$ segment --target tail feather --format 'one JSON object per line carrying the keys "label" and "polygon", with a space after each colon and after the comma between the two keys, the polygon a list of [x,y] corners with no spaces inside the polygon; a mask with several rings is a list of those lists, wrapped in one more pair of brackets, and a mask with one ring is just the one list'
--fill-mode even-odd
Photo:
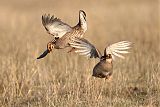
{"label": "tail feather", "polygon": [[48,48],[46,51],[45,51],[38,57],[36,58],[39,59],[44,58],[49,52]]}

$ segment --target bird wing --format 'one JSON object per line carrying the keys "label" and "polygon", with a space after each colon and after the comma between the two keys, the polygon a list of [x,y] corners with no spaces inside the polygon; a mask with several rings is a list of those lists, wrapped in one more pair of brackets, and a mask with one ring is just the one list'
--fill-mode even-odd
{"label": "bird wing", "polygon": [[128,50],[129,48],[130,50],[131,46],[132,43],[128,41],[120,41],[122,42],[118,42],[111,45],[105,48],[104,54],[107,55],[107,54],[111,54],[111,55],[114,60],[116,56],[117,57],[124,59],[124,56],[121,54],[125,54],[129,53]]}
{"label": "bird wing", "polygon": [[70,32],[72,30],[71,26],[70,26],[67,24],[61,21],[60,19],[53,16],[50,16],[50,14],[46,15],[47,14],[43,15],[42,16],[42,23],[45,28],[49,34],[54,35],[52,36],[59,37],[60,38],[68,32]]}
{"label": "bird wing", "polygon": [[100,58],[101,56],[101,54],[98,49],[95,48],[94,45],[93,46],[90,42],[83,38],[79,38],[75,37],[77,38],[72,38],[72,41],[74,42],[69,43],[71,47],[73,47],[77,50],[74,52],[81,54],[79,55],[84,55],[89,57],[92,58],[98,58],[96,57]]}

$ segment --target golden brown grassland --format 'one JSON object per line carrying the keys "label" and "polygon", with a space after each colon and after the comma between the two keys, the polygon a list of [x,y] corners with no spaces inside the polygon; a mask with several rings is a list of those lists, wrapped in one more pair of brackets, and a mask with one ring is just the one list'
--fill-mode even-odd
{"label": "golden brown grassland", "polygon": [[[42,1],[36,0],[15,0],[11,1],[0,1],[0,106],[3,107],[160,107],[160,46],[159,23],[158,18],[159,20],[158,0],[87,0],[64,0],[60,1],[52,0],[46,0]],[[112,81],[108,82],[102,79],[98,79],[91,76],[93,67],[98,60],[96,59],[88,59],[82,56],[79,56],[74,53],[66,53],[66,50],[55,50],[45,58],[41,60],[36,60],[36,57],[45,49],[47,43],[52,37],[47,34],[41,23],[41,14],[48,13],[54,14],[61,19],[72,26],[76,24],[78,20],[78,12],[81,8],[87,12],[88,30],[85,36],[89,40],[102,50],[109,44],[123,40],[128,40],[134,43],[133,48],[125,60],[117,60],[114,64],[114,71]]]}

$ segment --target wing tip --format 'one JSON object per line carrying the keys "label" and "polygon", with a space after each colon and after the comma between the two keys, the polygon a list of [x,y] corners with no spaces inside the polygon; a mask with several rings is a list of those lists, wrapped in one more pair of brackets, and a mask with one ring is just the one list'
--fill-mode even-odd
{"label": "wing tip", "polygon": [[46,14],[46,13],[42,15],[42,23],[44,26],[48,24],[54,20],[55,19],[57,19],[53,16],[55,15]]}

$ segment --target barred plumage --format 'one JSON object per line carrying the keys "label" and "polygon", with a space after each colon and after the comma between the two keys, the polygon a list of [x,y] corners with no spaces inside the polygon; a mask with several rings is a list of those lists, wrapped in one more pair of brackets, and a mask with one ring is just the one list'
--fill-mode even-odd
{"label": "barred plumage", "polygon": [[[68,47],[70,47],[69,43],[73,40],[70,39],[76,37],[82,38],[87,29],[86,14],[83,10],[80,10],[79,13],[79,21],[77,25],[73,27],[72,27],[69,25],[61,21],[60,19],[53,16],[50,16],[50,14],[46,15],[46,14],[42,16],[42,23],[45,28],[47,32],[48,33],[54,37],[52,41],[47,44],[47,50],[41,55],[36,59],[39,59],[45,57],[48,53],[52,51],[54,47],[56,49],[62,49]],[[72,49],[68,52],[70,52],[74,50],[74,48],[70,48]],[[53,47],[53,48],[49,48],[49,47]]]}
{"label": "barred plumage", "polygon": [[112,60],[115,60],[115,57],[123,58],[124,60],[124,56],[121,54],[126,54],[130,52],[126,51],[131,48],[132,47],[130,47],[132,43],[127,41],[123,41],[115,43],[106,47],[104,51],[104,55],[102,57],[102,55],[98,49],[96,49],[94,45],[93,45],[87,40],[83,38],[72,38],[73,42],[69,45],[77,49],[76,50],[75,52],[81,54],[79,55],[84,55],[89,57],[92,58],[98,58],[100,59],[99,63],[97,63],[93,69],[93,75],[91,75],[97,77],[101,78],[105,78],[107,79],[112,75],[113,69],[113,65]]}

